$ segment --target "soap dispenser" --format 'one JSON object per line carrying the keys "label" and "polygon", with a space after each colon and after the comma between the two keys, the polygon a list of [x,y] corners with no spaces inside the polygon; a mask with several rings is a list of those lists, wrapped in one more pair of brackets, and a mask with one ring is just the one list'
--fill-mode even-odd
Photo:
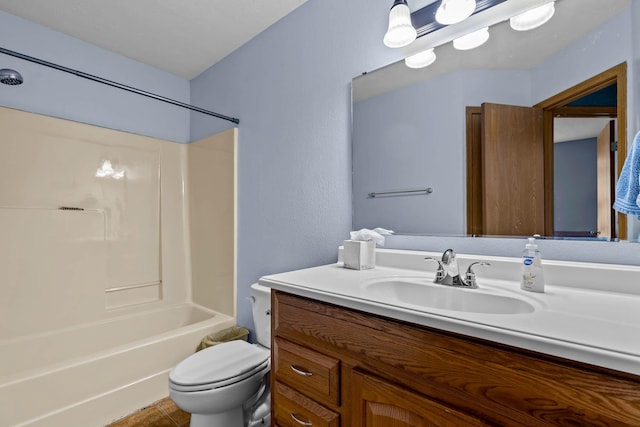
{"label": "soap dispenser", "polygon": [[535,241],[534,237],[529,238],[522,255],[522,268],[521,289],[534,292],[544,292],[544,280],[541,254]]}

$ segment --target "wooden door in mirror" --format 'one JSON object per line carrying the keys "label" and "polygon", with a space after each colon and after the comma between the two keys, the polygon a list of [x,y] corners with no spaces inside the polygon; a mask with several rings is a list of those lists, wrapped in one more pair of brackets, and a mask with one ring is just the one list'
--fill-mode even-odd
{"label": "wooden door in mirror", "polygon": [[[616,152],[599,155],[600,160],[598,183],[599,219],[597,234],[599,238],[625,240],[627,236],[627,215],[613,212],[611,208],[615,192],[615,179],[619,174],[626,157],[627,149],[626,141],[627,133],[626,125],[627,85],[626,73],[627,69],[626,63],[622,63],[533,106],[543,110],[542,128],[543,176],[543,200],[539,203],[543,208],[544,225],[535,227],[545,231],[536,233],[551,236],[557,235],[554,224],[554,118],[575,118],[608,117],[616,120],[609,130],[604,130],[610,140],[616,137],[617,157],[616,162]],[[494,213],[502,213],[507,208],[487,205],[496,202],[495,195],[486,194],[487,188],[496,188],[486,185],[487,179],[495,179],[495,173],[483,169],[483,160],[490,166],[496,151],[489,155],[483,151],[488,133],[483,124],[483,109],[479,107],[467,107],[466,113],[467,185],[467,234],[474,235],[500,234],[505,235],[528,235],[532,233],[521,233],[513,232],[513,224],[498,224],[499,229],[486,229],[487,221],[496,223]],[[595,105],[576,106],[574,101],[581,100],[601,90],[612,87],[616,90],[616,106]],[[532,150],[532,154],[537,160],[539,153],[536,141],[536,148]],[[517,185],[521,185],[520,179],[512,181]],[[502,115],[511,114],[508,109]],[[537,171],[531,176],[537,179]],[[537,217],[539,210],[532,211]],[[530,220],[532,215],[527,215],[525,219]],[[493,217],[487,219],[487,213]],[[558,235],[565,235],[558,231]]]}
{"label": "wooden door in mirror", "polygon": [[467,167],[468,197],[468,232],[472,234],[509,235],[524,236],[538,234],[547,236],[549,230],[545,230],[545,178],[543,135],[543,114],[540,108],[485,103],[480,107],[467,107]]}

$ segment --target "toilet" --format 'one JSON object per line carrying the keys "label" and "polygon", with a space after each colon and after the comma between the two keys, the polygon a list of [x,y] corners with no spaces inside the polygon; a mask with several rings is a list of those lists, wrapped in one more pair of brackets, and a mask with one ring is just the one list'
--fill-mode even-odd
{"label": "toilet", "polygon": [[169,390],[171,399],[184,411],[191,413],[190,427],[253,427],[270,425],[270,396],[268,378],[270,367],[270,288],[253,283],[251,290],[252,311],[257,340],[257,344],[236,340],[210,347],[191,355],[172,369],[169,375]]}

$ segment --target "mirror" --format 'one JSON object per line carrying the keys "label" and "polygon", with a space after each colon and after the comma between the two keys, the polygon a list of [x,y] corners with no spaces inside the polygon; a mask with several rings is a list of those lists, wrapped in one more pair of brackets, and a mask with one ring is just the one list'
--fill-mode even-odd
{"label": "mirror", "polygon": [[[404,234],[467,235],[469,225],[467,196],[469,191],[467,161],[470,155],[467,151],[468,122],[466,108],[490,103],[532,107],[632,58],[631,23],[628,12],[631,0],[558,0],[554,17],[540,28],[526,32],[515,32],[506,21],[490,27],[490,41],[472,51],[456,51],[449,43],[436,47],[437,61],[425,69],[408,69],[402,61],[353,78],[353,229],[383,227]],[[575,205],[558,193],[549,204],[565,212],[564,217],[555,219],[564,238],[598,239],[592,220],[575,228],[565,211]],[[598,135],[562,136],[561,141],[579,141]],[[557,184],[569,185],[561,175],[568,170],[558,164]],[[504,161],[494,168],[520,170],[515,163]],[[556,155],[565,162],[578,158],[578,154]],[[628,93],[622,108],[634,104],[632,93]],[[614,121],[614,127],[626,128],[626,124]],[[617,220],[617,226],[626,232],[626,225]],[[560,118],[555,126],[560,135]],[[585,193],[596,193],[595,187]],[[575,217],[584,213],[573,211]],[[586,216],[593,218],[595,214],[590,212]]]}

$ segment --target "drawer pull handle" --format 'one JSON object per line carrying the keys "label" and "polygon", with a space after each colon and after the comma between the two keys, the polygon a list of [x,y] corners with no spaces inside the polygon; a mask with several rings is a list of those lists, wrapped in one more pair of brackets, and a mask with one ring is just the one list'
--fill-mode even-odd
{"label": "drawer pull handle", "polygon": [[291,370],[292,370],[296,373],[303,376],[312,376],[313,374],[314,373],[299,368],[294,365],[290,365]]}
{"label": "drawer pull handle", "polygon": [[314,424],[310,421],[304,421],[300,419],[293,413],[290,414],[290,415],[293,420],[299,424],[305,426],[311,426]]}

